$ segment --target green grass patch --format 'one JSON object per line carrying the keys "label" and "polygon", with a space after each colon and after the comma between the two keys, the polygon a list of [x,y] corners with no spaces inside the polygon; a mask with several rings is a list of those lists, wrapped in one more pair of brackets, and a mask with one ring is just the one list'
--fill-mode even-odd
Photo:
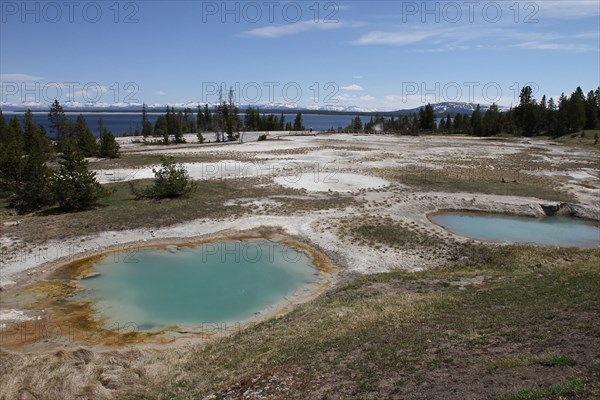
{"label": "green grass patch", "polygon": [[566,192],[554,189],[552,184],[545,178],[508,171],[503,174],[501,170],[482,167],[482,169],[461,167],[457,168],[446,166],[441,169],[415,168],[396,168],[374,169],[373,173],[387,179],[411,186],[422,191],[438,191],[452,193],[462,192],[527,197],[533,197],[550,201],[562,201],[567,202],[576,200],[574,196]]}
{"label": "green grass patch", "polygon": [[526,355],[515,357],[507,357],[496,360],[491,360],[488,364],[489,369],[508,369],[526,366],[539,365],[551,367],[558,366],[569,366],[574,364],[575,362],[573,358],[567,355],[555,353],[546,353],[548,354],[536,355]]}
{"label": "green grass patch", "polygon": [[553,139],[560,144],[586,148],[591,149],[596,149],[600,150],[600,139],[596,142],[596,135],[600,136],[600,130],[585,130],[575,133],[569,134]]}
{"label": "green grass patch", "polygon": [[[354,197],[330,194],[325,198],[309,198],[303,191],[278,185],[273,185],[269,178],[244,178],[242,179],[219,179],[194,181],[194,189],[188,195],[179,198],[158,200],[148,199],[138,199],[132,192],[128,182],[111,183],[103,186],[110,195],[100,200],[97,206],[80,212],[66,213],[54,208],[43,210],[25,217],[19,226],[11,226],[11,235],[31,244],[54,239],[65,239],[105,231],[147,228],[154,229],[197,219],[208,219],[217,220],[267,212],[247,200],[266,198],[270,196],[291,196],[277,198],[278,206],[270,206],[268,213],[276,215],[291,215],[295,213],[334,208],[344,208],[355,203]],[[134,181],[136,190],[142,192],[152,185],[153,179]]]}
{"label": "green grass patch", "polygon": [[[568,253],[570,262],[563,259],[565,252],[560,249],[542,249],[539,254],[521,246],[505,246],[503,265],[511,265],[503,271],[497,265],[486,268],[496,275],[483,285],[462,290],[434,283],[442,279],[448,281],[482,272],[469,267],[455,267],[415,273],[396,272],[361,277],[338,289],[277,319],[270,320],[206,346],[191,350],[177,370],[179,385],[175,386],[149,385],[149,398],[200,398],[236,382],[245,382],[266,371],[292,372],[300,382],[294,391],[317,397],[323,384],[338,398],[390,398],[399,393],[420,393],[435,398],[435,392],[427,392],[437,387],[468,394],[481,376],[481,366],[490,347],[497,353],[506,344],[506,356],[500,357],[488,374],[497,374],[496,385],[536,387],[543,383],[535,378],[524,380],[518,375],[507,374],[506,370],[520,366],[524,368],[552,367],[563,380],[569,379],[569,372],[560,368],[573,364],[569,349],[563,347],[573,340],[579,340],[581,351],[592,351],[599,344],[597,339],[576,328],[574,322],[600,309],[600,250],[584,250]],[[579,379],[510,394],[512,399],[556,398],[589,393],[585,380]],[[534,347],[542,349],[541,355],[513,357],[511,342],[525,348]],[[534,265],[529,261],[543,253],[542,264]],[[492,384],[487,394],[498,393]],[[184,380],[185,376],[197,378],[194,382]],[[437,385],[422,386],[428,381]]]}
{"label": "green grass patch", "polygon": [[[161,157],[165,154],[145,153],[139,153],[133,154],[123,153],[120,158],[114,159],[104,159],[90,162],[90,169],[99,170],[113,169],[136,168],[155,166],[160,166],[161,162]],[[237,161],[246,161],[251,159],[242,153],[237,154],[228,154],[225,147],[224,151],[205,152],[201,152],[190,154],[177,154],[177,162],[186,163],[200,162],[205,163],[219,162],[225,159],[233,159]],[[198,146],[197,142],[190,144]],[[178,146],[171,146],[175,148]]]}
{"label": "green grass patch", "polygon": [[426,231],[416,225],[397,221],[389,217],[369,215],[349,217],[342,218],[336,222],[340,237],[349,239],[354,243],[376,247],[383,245],[394,248],[411,248],[431,246],[437,245],[441,243],[441,238],[436,237],[425,232]]}
{"label": "green grass patch", "polygon": [[501,400],[558,400],[570,398],[577,396],[585,392],[585,387],[588,380],[583,377],[572,380],[561,382],[546,388],[521,390],[501,397]]}
{"label": "green grass patch", "polygon": [[[300,191],[275,185],[263,186],[264,178],[245,178],[243,179],[211,180],[196,181],[194,190],[187,197],[159,200],[143,199],[139,200],[133,195],[127,182],[103,185],[111,195],[102,199],[96,207],[76,213],[64,213],[54,209],[43,210],[33,215],[27,216],[19,226],[11,227],[11,234],[26,242],[35,243],[55,239],[64,239],[103,231],[147,228],[152,229],[201,218],[220,219],[243,216],[254,212],[253,207],[241,207],[233,204],[227,205],[228,201],[239,199],[267,197],[271,195],[300,195]],[[153,180],[135,180],[136,189],[143,190],[151,185]]]}

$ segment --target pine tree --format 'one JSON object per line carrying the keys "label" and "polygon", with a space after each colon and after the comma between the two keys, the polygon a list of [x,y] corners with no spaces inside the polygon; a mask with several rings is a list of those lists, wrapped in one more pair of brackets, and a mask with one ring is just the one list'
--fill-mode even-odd
{"label": "pine tree", "polygon": [[23,169],[22,180],[16,192],[16,197],[11,204],[21,212],[25,212],[37,209],[46,205],[50,205],[54,203],[54,196],[51,184],[51,172],[46,163],[46,148],[47,144],[46,139],[40,130],[35,130],[30,138],[30,148]]}
{"label": "pine tree", "polygon": [[426,130],[430,130],[434,129],[435,125],[435,113],[434,109],[432,105],[428,103],[425,107],[421,107],[419,111],[419,125],[421,129]]}
{"label": "pine tree", "polygon": [[[239,136],[239,133],[241,129],[241,119],[239,115],[239,109],[237,106],[233,106],[233,109],[230,115],[231,130],[232,136],[231,134],[230,140],[234,140],[235,138]],[[279,130],[279,123],[276,119],[275,127],[274,125],[274,130]]]}
{"label": "pine tree", "polygon": [[0,109],[0,143],[4,142],[4,134],[6,134],[7,133],[8,125],[6,125],[6,119],[4,118],[4,114],[2,114],[2,109]]}
{"label": "pine tree", "polygon": [[211,114],[209,110],[208,104],[205,104],[204,113],[204,131],[209,131],[214,129],[213,127],[213,123]]}
{"label": "pine tree", "polygon": [[586,124],[586,113],[585,104],[586,100],[582,90],[580,87],[577,87],[576,91],[572,93],[569,99],[567,108],[568,112],[568,128],[570,132],[576,132],[582,129]]}
{"label": "pine tree", "polygon": [[555,115],[555,121],[554,128],[552,134],[556,137],[566,134],[568,131],[569,121],[568,114],[569,102],[567,97],[566,97],[563,92],[559,98],[558,109]]}
{"label": "pine tree", "polygon": [[465,134],[470,134],[472,133],[472,129],[471,118],[468,114],[464,114],[462,118],[461,125],[461,131]]}
{"label": "pine tree", "polygon": [[285,117],[283,111],[280,116],[278,128],[278,130],[284,130],[285,122]]}
{"label": "pine tree", "polygon": [[45,160],[51,149],[51,143],[47,137],[46,132],[44,126],[40,124],[36,124],[33,115],[29,109],[25,115],[24,138],[24,151],[27,155],[31,152],[32,146],[37,145],[41,143],[44,155]]}
{"label": "pine tree", "polygon": [[452,128],[452,121],[450,113],[448,113],[446,119],[445,130],[450,131]]}
{"label": "pine tree", "polygon": [[156,136],[162,136],[164,144],[169,144],[169,136],[168,125],[167,120],[165,115],[159,115],[155,124],[154,132]]}
{"label": "pine tree", "polygon": [[545,95],[543,95],[541,100],[537,107],[536,112],[536,119],[537,123],[536,132],[543,132],[548,130],[548,116],[547,99]]}
{"label": "pine tree", "polygon": [[598,89],[594,91],[594,95],[596,102],[597,114],[597,118],[599,122],[600,120],[600,86]]}
{"label": "pine tree", "polygon": [[24,163],[23,157],[24,155],[23,144],[23,130],[17,116],[12,117],[7,127],[3,128],[2,141],[0,144],[0,189],[13,193],[20,186]]}
{"label": "pine tree", "polygon": [[482,136],[491,136],[498,135],[501,130],[501,115],[498,107],[495,103],[489,108],[484,115],[482,123]]}
{"label": "pine tree", "polygon": [[154,135],[154,132],[152,124],[150,123],[148,119],[147,114],[146,104],[143,104],[142,115],[142,135],[146,138]]}
{"label": "pine tree", "polygon": [[33,114],[29,108],[25,114],[24,121],[24,152],[29,154],[32,144],[33,137],[37,134],[39,130],[39,126],[35,122]]}
{"label": "pine tree", "polygon": [[410,121],[412,127],[417,128],[419,127],[419,119],[417,113],[413,112],[411,115],[410,119],[411,123]]}
{"label": "pine tree", "polygon": [[117,158],[121,155],[119,154],[120,146],[114,136],[108,129],[104,128],[100,140],[100,146],[99,153],[100,157],[106,158],[110,158],[112,159]]}
{"label": "pine tree", "polygon": [[589,91],[585,103],[585,114],[586,118],[585,129],[596,129],[598,126],[598,117],[597,100],[594,91]]}
{"label": "pine tree", "polygon": [[300,112],[298,112],[295,118],[295,120],[293,126],[293,130],[297,131],[301,131],[304,130],[304,126],[302,120],[302,113]]}
{"label": "pine tree", "polygon": [[88,169],[88,163],[80,152],[70,146],[65,149],[59,162],[60,168],[54,173],[53,182],[54,194],[61,208],[65,210],[81,210],[89,207],[95,204],[97,200],[105,194],[103,189],[96,179],[96,174]]}
{"label": "pine tree", "polygon": [[8,126],[7,127],[6,121],[1,109],[0,110],[0,145],[6,141],[6,136],[8,132],[7,130]]}
{"label": "pine tree", "polygon": [[521,90],[520,97],[520,103],[515,111],[517,115],[517,122],[520,129],[524,136],[533,136],[537,131],[537,127],[538,125],[536,115],[536,106],[535,101],[532,96],[532,89],[530,86],[526,86]]}
{"label": "pine tree", "polygon": [[180,110],[176,115],[173,111],[171,118],[173,120],[172,125],[173,132],[175,143],[179,144],[182,143],[186,143],[184,138],[183,133],[185,129],[184,124],[184,118],[183,114]]}
{"label": "pine tree", "polygon": [[453,127],[455,130],[459,130],[461,128],[462,122],[462,116],[459,112],[455,117],[453,123]]}
{"label": "pine tree", "polygon": [[98,155],[98,144],[96,139],[92,132],[88,126],[86,121],[83,115],[79,114],[76,121],[75,126],[75,136],[77,147],[82,154],[86,157],[90,157]]}
{"label": "pine tree", "polygon": [[200,105],[198,105],[197,116],[196,124],[197,130],[198,133],[203,132],[204,132],[205,128],[205,120],[204,116],[202,112],[202,109]]}
{"label": "pine tree", "polygon": [[189,108],[185,108],[183,112],[184,117],[183,124],[183,132],[186,133],[192,133],[196,132],[196,121],[194,117],[193,119],[193,111]]}
{"label": "pine tree", "polygon": [[57,100],[55,100],[50,109],[48,116],[49,126],[56,135],[59,150],[62,151],[70,144],[70,134],[66,116],[63,108]]}

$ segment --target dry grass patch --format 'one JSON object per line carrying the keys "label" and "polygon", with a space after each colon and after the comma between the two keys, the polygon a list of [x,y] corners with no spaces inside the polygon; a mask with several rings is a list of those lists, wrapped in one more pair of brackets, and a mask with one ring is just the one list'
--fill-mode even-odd
{"label": "dry grass patch", "polygon": [[[30,215],[20,217],[21,224],[7,227],[5,235],[10,235],[31,244],[43,242],[54,239],[66,239],[105,231],[147,228],[149,229],[158,228],[196,219],[221,219],[241,216],[253,213],[253,209],[248,207],[239,207],[229,203],[232,199],[263,198],[272,195],[301,195],[302,191],[271,184],[270,178],[245,178],[243,179],[211,180],[197,181],[195,190],[188,196],[183,198],[160,200],[137,200],[130,190],[128,183],[114,183],[103,186],[111,193],[109,197],[102,199],[97,207],[76,213],[63,213],[56,209],[46,209]],[[141,189],[152,184],[152,180],[136,181],[136,186]],[[7,210],[4,217],[9,218]]]}
{"label": "dry grass patch", "polygon": [[379,168],[371,170],[372,173],[385,179],[414,187],[418,190],[427,191],[436,191],[452,193],[463,192],[530,197],[534,197],[545,200],[554,201],[576,201],[575,197],[569,193],[555,189],[556,184],[551,178],[524,174],[517,171],[504,170],[482,166],[478,167],[454,166],[447,165],[437,169],[427,168],[419,166],[398,168]]}
{"label": "dry grass patch", "polygon": [[399,221],[393,219],[387,216],[363,215],[342,218],[335,222],[338,229],[338,233],[341,238],[348,238],[353,243],[375,247],[382,245],[399,249],[429,247],[439,245],[443,238],[429,233],[423,228],[420,228],[417,224]]}

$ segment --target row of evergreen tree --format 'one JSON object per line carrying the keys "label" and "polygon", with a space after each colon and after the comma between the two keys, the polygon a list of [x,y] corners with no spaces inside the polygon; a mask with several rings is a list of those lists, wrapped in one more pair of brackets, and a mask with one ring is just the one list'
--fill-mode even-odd
{"label": "row of evergreen tree", "polygon": [[[104,127],[102,119],[99,120],[99,127],[100,137],[96,138],[90,128],[83,114],[79,114],[74,122],[66,116],[63,108],[56,99],[49,110],[48,117],[49,127],[55,134],[57,139],[56,148],[59,152],[63,152],[68,148],[74,151],[81,152],[84,157],[92,157],[115,158],[119,157],[119,149],[120,147],[111,131]],[[27,114],[31,114],[30,109],[26,114],[26,122],[27,120]],[[40,124],[39,129],[44,129]]]}
{"label": "row of evergreen tree", "polygon": [[[0,109],[0,196],[9,199],[9,204],[21,211],[35,210],[41,207],[58,203],[63,209],[75,209],[84,208],[92,203],[103,194],[103,190],[95,178],[95,174],[89,170],[85,157],[96,156],[114,158],[119,156],[119,146],[111,132],[100,124],[102,134],[98,141],[91,131],[83,115],[79,115],[74,122],[67,118],[59,102],[55,100],[48,115],[49,127],[56,135],[57,141],[50,140],[44,127],[35,123],[33,113],[29,110],[25,113],[22,124],[16,114],[7,122]],[[52,163],[56,161],[58,155],[58,166],[51,168]]]}
{"label": "row of evergreen tree", "polygon": [[286,122],[284,113],[282,112],[279,117],[278,117],[273,114],[260,114],[259,108],[254,108],[250,107],[245,111],[244,124],[243,129],[247,131],[299,131],[304,130],[303,119],[301,111],[297,113],[293,123],[290,121]]}
{"label": "row of evergreen tree", "polygon": [[152,137],[158,137],[162,139],[161,144],[178,143],[185,143],[184,134],[189,133],[197,133],[199,140],[203,141],[202,133],[213,132],[217,135],[217,142],[235,140],[241,131],[247,131],[304,130],[301,112],[298,112],[293,123],[285,121],[285,117],[283,113],[278,117],[273,114],[261,114],[258,108],[249,107],[245,112],[244,120],[240,119],[239,109],[231,104],[224,102],[213,110],[209,110],[208,105],[203,108],[199,106],[195,116],[192,109],[188,108],[178,111],[171,107],[167,106],[166,112],[158,117],[154,125],[149,122],[147,110],[144,104],[142,111],[142,134],[145,138]]}
{"label": "row of evergreen tree", "polygon": [[547,99],[545,95],[538,101],[533,98],[531,87],[526,87],[521,91],[519,106],[506,113],[503,125],[503,132],[528,136],[533,136],[543,134],[554,136],[559,136],[580,131],[584,129],[597,129],[600,121],[600,87],[595,90],[590,90],[586,96],[580,86],[568,97],[563,93],[556,102],[553,98]]}
{"label": "row of evergreen tree", "polygon": [[198,124],[196,118],[190,108],[186,108],[185,110],[176,112],[174,108],[167,106],[166,113],[159,116],[153,126],[148,120],[146,107],[144,104],[142,112],[142,135],[145,137],[153,136],[163,138],[163,143],[170,144],[170,137],[173,137],[175,143],[185,143],[184,133],[196,133]]}
{"label": "row of evergreen tree", "polygon": [[363,130],[367,132],[380,131],[407,132],[422,131],[438,131],[446,133],[458,133],[479,136],[492,136],[500,134],[506,134],[518,136],[526,136],[547,135],[556,137],[586,129],[600,129],[600,89],[589,91],[586,96],[580,86],[569,96],[562,94],[556,102],[553,98],[548,99],[545,95],[538,101],[532,97],[532,88],[528,86],[521,90],[519,105],[505,112],[501,112],[496,104],[491,105],[484,113],[479,104],[471,115],[458,113],[453,117],[448,113],[437,125],[435,111],[431,103],[421,108],[418,113],[407,114],[396,117],[386,118],[378,114],[371,118],[364,126],[360,117],[355,117],[346,129]]}
{"label": "row of evergreen tree", "polygon": [[351,130],[363,130],[366,132],[383,131],[392,132],[403,132],[419,130],[433,130],[436,126],[436,116],[432,104],[428,104],[420,109],[419,114],[415,113],[405,114],[395,117],[386,118],[378,113],[371,117],[369,121],[364,124],[358,116],[353,119],[347,128]]}

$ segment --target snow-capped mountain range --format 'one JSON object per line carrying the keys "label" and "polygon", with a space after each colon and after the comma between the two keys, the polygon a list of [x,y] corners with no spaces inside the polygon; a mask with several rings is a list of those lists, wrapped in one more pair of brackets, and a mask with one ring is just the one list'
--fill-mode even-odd
{"label": "snow-capped mountain range", "polygon": [[[258,107],[262,110],[269,111],[308,111],[316,113],[372,114],[379,113],[386,115],[391,114],[401,114],[418,113],[421,107],[409,109],[389,110],[382,110],[351,105],[336,105],[312,106],[304,107],[297,104],[281,103],[267,103],[263,104],[255,104],[237,105],[242,110],[252,107]],[[67,101],[61,104],[65,111],[110,112],[129,111],[133,112],[142,110],[143,104],[139,103],[88,103],[73,101]],[[477,107],[476,103],[454,102],[443,102],[433,104],[435,112],[438,116],[444,116],[449,113],[453,115],[458,113],[465,114],[471,114]],[[33,111],[47,111],[51,105],[44,103],[23,102],[25,103],[0,103],[0,110],[11,112],[23,112],[29,109]],[[148,111],[162,111],[168,106],[178,109],[190,108],[195,110],[199,106],[204,107],[206,103],[211,108],[215,107],[216,103],[183,102],[185,103],[159,104],[145,104]],[[487,111],[491,105],[483,104],[479,106],[482,112]],[[508,111],[509,107],[499,106],[501,112]]]}

